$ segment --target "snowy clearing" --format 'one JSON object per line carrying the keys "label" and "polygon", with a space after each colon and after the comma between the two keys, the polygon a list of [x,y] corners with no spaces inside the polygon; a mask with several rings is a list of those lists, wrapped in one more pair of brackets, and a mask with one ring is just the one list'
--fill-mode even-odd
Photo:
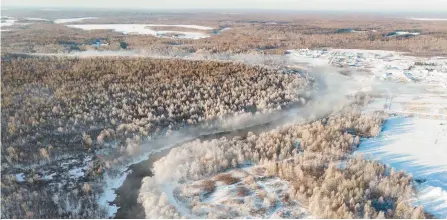
{"label": "snowy clearing", "polygon": [[149,28],[150,27],[178,27],[195,29],[202,30],[211,30],[214,28],[209,27],[194,25],[169,25],[147,24],[83,24],[79,25],[65,25],[71,28],[76,28],[84,30],[112,30],[116,32],[120,32],[124,34],[131,34],[150,35],[158,37],[169,37],[165,35],[174,35],[173,38],[196,39],[207,38],[211,35],[200,32],[194,32],[172,31],[156,31]]}
{"label": "snowy clearing", "polygon": [[[311,216],[299,201],[288,201],[287,197],[289,190],[289,183],[276,177],[272,178],[265,177],[265,173],[261,174],[257,174],[259,169],[263,169],[262,166],[256,166],[243,169],[237,169],[202,180],[194,181],[189,181],[185,183],[171,182],[165,182],[153,185],[150,189],[142,186],[140,193],[140,197],[146,210],[147,217],[152,217],[156,216],[157,211],[149,211],[156,196],[154,193],[159,194],[160,198],[159,205],[161,209],[166,209],[162,205],[170,204],[179,215],[188,218],[272,218],[276,219],[283,218],[311,218]],[[154,177],[150,177],[143,181],[143,185],[150,184],[154,184]],[[228,179],[234,178],[228,182]],[[252,177],[254,182],[250,181]]]}
{"label": "snowy clearing", "polygon": [[82,17],[80,18],[74,18],[58,19],[54,20],[53,22],[57,24],[69,23],[76,22],[84,20],[97,19],[97,17]]}

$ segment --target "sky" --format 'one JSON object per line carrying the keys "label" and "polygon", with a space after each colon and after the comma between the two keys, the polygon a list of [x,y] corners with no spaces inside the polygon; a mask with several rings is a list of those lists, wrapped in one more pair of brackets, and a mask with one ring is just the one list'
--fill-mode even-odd
{"label": "sky", "polygon": [[310,10],[333,11],[418,11],[422,12],[439,11],[447,11],[447,0],[1,0],[2,8],[13,7],[50,7],[59,8],[64,7],[75,8],[102,8],[151,9],[262,9],[285,10]]}

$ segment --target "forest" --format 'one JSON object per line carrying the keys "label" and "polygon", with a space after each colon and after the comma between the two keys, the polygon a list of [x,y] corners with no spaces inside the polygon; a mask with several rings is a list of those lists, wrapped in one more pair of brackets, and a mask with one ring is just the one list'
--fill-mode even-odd
{"label": "forest", "polygon": [[[2,216],[7,217],[53,217],[51,205],[44,209],[39,207],[35,199],[46,199],[45,204],[54,201],[50,192],[54,188],[45,179],[39,169],[56,166],[71,157],[92,158],[87,167],[85,180],[77,180],[75,186],[70,186],[72,191],[99,190],[101,176],[106,172],[113,172],[114,167],[124,163],[131,157],[139,154],[141,142],[158,136],[169,136],[173,131],[186,127],[198,127],[208,129],[232,116],[242,120],[255,114],[266,114],[295,105],[305,105],[309,98],[304,94],[297,93],[297,89],[308,87],[308,82],[300,76],[261,66],[250,66],[238,63],[210,61],[195,61],[141,58],[132,59],[122,58],[91,58],[87,59],[46,57],[30,58],[2,58],[2,169]],[[91,217],[92,213],[84,210],[77,211],[61,208],[63,214],[72,217]],[[27,173],[25,183],[17,183],[14,173]],[[15,202],[29,201],[18,207],[8,202],[10,198],[24,198]],[[86,194],[91,196],[90,200],[94,200],[96,194]]]}

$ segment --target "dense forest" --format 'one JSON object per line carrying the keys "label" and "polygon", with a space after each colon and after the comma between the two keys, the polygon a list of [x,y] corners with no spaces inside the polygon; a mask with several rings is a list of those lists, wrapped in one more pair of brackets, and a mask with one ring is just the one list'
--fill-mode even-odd
{"label": "dense forest", "polygon": [[[50,217],[54,216],[51,206],[59,206],[60,204],[47,205],[48,209],[40,208],[36,204],[43,205],[52,201],[50,192],[39,188],[52,188],[45,185],[46,181],[37,171],[39,167],[56,166],[64,161],[68,156],[79,155],[83,157],[93,157],[87,170],[88,178],[80,181],[71,190],[98,189],[99,185],[98,180],[104,173],[125,162],[127,158],[139,154],[142,141],[158,136],[169,136],[173,131],[183,127],[199,127],[206,129],[215,124],[220,124],[229,117],[236,117],[241,120],[255,114],[267,114],[292,105],[304,105],[308,100],[307,95],[298,93],[298,89],[309,86],[307,81],[299,75],[287,73],[265,67],[249,66],[237,63],[208,61],[194,61],[138,58],[134,59],[120,58],[102,58],[80,59],[46,57],[32,58],[19,58],[2,58],[2,178],[2,208],[4,217]],[[93,212],[82,210],[76,212],[62,208],[60,212],[71,217],[92,217]],[[25,183],[17,184],[13,172],[27,172]],[[13,198],[21,198],[29,202],[18,207],[9,202]],[[96,194],[86,194],[91,196],[89,204],[93,202]],[[47,199],[45,204],[34,201]],[[84,185],[91,182],[89,186]]]}

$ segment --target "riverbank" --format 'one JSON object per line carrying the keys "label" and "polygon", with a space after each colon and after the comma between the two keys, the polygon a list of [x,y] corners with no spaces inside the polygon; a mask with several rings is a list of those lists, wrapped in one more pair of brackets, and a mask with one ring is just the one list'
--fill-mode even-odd
{"label": "riverbank", "polygon": [[162,157],[168,154],[171,149],[167,149],[162,151],[151,154],[148,159],[132,165],[128,169],[129,173],[126,178],[124,182],[116,191],[117,196],[112,203],[119,207],[117,212],[114,217],[117,219],[144,219],[145,215],[144,210],[142,206],[137,200],[142,178],[153,175],[151,171],[154,162],[155,162]]}
{"label": "riverbank", "polygon": [[128,169],[124,172],[129,172],[124,182],[115,192],[117,196],[111,204],[115,205],[119,207],[114,217],[116,219],[141,219],[146,217],[142,205],[138,201],[138,196],[141,186],[143,178],[147,176],[153,176],[151,170],[155,162],[168,154],[171,150],[184,144],[199,139],[203,141],[222,138],[222,137],[231,138],[238,136],[244,137],[250,132],[257,134],[267,130],[273,129],[277,124],[270,121],[265,123],[259,124],[252,127],[248,127],[231,131],[226,131],[203,135],[185,141],[175,145],[171,148],[156,152],[150,154],[147,159],[135,164],[130,165]]}

